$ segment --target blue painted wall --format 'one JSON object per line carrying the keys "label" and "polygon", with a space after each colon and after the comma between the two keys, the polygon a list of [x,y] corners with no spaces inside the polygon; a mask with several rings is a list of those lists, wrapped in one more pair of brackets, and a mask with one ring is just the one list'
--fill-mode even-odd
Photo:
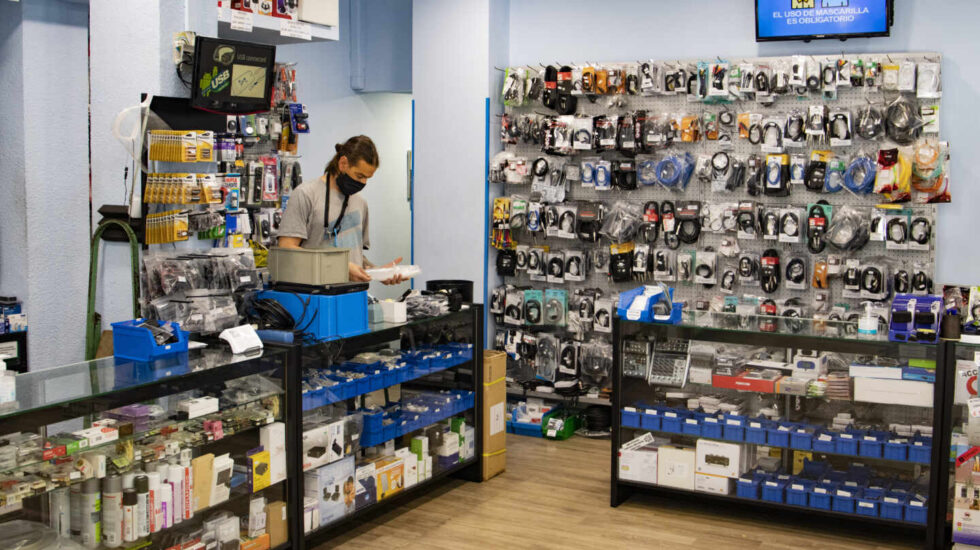
{"label": "blue painted wall", "polygon": [[980,203],[980,188],[974,184],[980,177],[980,168],[972,157],[976,144],[976,110],[980,100],[980,72],[975,68],[978,51],[975,22],[980,19],[980,3],[973,0],[948,0],[941,2],[897,0],[891,37],[838,41],[755,43],[753,2],[725,0],[672,1],[626,0],[602,4],[586,0],[539,0],[510,3],[510,60],[512,64],[624,61],[649,58],[661,59],[726,56],[756,56],[872,52],[935,51],[944,55],[941,133],[952,144],[952,204],[941,206],[937,250],[937,281],[980,285],[980,243],[974,235],[976,205]]}

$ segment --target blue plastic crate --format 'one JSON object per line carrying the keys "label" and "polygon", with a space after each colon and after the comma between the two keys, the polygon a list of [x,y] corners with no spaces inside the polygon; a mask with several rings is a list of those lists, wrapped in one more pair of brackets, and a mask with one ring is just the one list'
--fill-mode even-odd
{"label": "blue plastic crate", "polygon": [[863,437],[862,433],[851,431],[839,434],[838,435],[835,441],[836,445],[835,452],[839,454],[858,456],[858,445],[859,439]]}
{"label": "blue plastic crate", "polygon": [[724,419],[723,438],[730,441],[740,442],[745,440],[745,431],[746,419],[744,416],[736,415],[731,415],[725,414]]}
{"label": "blue plastic crate", "polygon": [[833,432],[824,430],[816,433],[812,439],[812,449],[814,452],[827,453],[832,453],[836,452],[836,440],[837,434]]}
{"label": "blue plastic crate", "polygon": [[770,426],[767,430],[767,444],[774,447],[787,448],[789,447],[790,434],[794,426],[792,424],[784,422],[778,422],[770,425]]}
{"label": "blue plastic crate", "polygon": [[844,487],[839,487],[832,497],[832,510],[836,512],[854,514],[856,505],[856,500],[861,495],[860,488]]}
{"label": "blue plastic crate", "polygon": [[623,409],[621,412],[621,426],[629,428],[637,428],[641,427],[640,413],[636,411],[636,409],[631,410]]}
{"label": "blue plastic crate", "polygon": [[785,490],[788,480],[776,478],[772,478],[763,482],[761,486],[761,496],[762,500],[770,502],[782,503],[785,502]]}
{"label": "blue plastic crate", "polygon": [[908,448],[908,461],[924,464],[929,464],[931,461],[931,438],[923,437],[917,437]]}
{"label": "blue plastic crate", "polygon": [[790,447],[794,449],[810,451],[812,448],[814,434],[811,432],[804,428],[797,428],[790,433]]}
{"label": "blue plastic crate", "polygon": [[515,421],[513,424],[515,434],[533,437],[543,438],[542,428],[541,424],[527,423],[519,422]]}
{"label": "blue plastic crate", "polygon": [[761,484],[764,477],[757,474],[747,473],[740,477],[736,481],[736,493],[738,497],[750,499],[760,499]]}
{"label": "blue plastic crate", "polygon": [[681,426],[682,433],[686,435],[699,436],[701,435],[700,421],[695,417],[689,417],[684,419]]}
{"label": "blue plastic crate", "polygon": [[674,410],[664,411],[661,420],[661,429],[663,432],[676,433],[682,433],[682,425],[683,419],[686,415],[682,412]]}
{"label": "blue plastic crate", "polygon": [[770,422],[764,419],[749,419],[745,427],[744,436],[745,442],[763,445],[766,443],[767,437],[767,430],[770,425]]}
{"label": "blue plastic crate", "polygon": [[810,490],[808,497],[808,507],[824,510],[832,510],[832,498],[837,488],[836,484],[821,482],[817,482]]}
{"label": "blue plastic crate", "polygon": [[878,517],[879,515],[880,498],[876,497],[870,497],[866,495],[856,499],[855,514],[870,517]]}
{"label": "blue plastic crate", "polygon": [[891,492],[881,499],[879,506],[879,516],[884,519],[896,520],[900,521],[904,519],[905,509],[907,498],[905,495]]}
{"label": "blue plastic crate", "polygon": [[307,328],[303,329],[317,340],[330,340],[354,336],[368,332],[368,316],[367,291],[335,295],[314,295],[275,291],[263,291],[258,293],[257,298],[262,299],[268,298],[278,301],[294,319],[297,326]]}
{"label": "blue plastic crate", "polygon": [[907,502],[905,506],[905,521],[923,524],[927,523],[928,508],[925,502],[912,496]]}
{"label": "blue plastic crate", "polygon": [[710,416],[703,419],[701,425],[701,433],[702,437],[717,439],[723,438],[723,425],[721,420],[716,417]]}
{"label": "blue plastic crate", "polygon": [[883,446],[883,451],[882,455],[885,459],[901,461],[907,461],[908,457],[909,443],[904,440],[899,439],[886,441]]}
{"label": "blue plastic crate", "polygon": [[806,507],[808,503],[808,495],[810,490],[814,485],[814,481],[795,477],[787,485],[785,491],[785,500],[786,504],[797,506]]}
{"label": "blue plastic crate", "polygon": [[881,458],[883,454],[883,449],[887,436],[879,433],[869,433],[862,438],[859,442],[859,455],[863,457],[876,458]]}
{"label": "blue plastic crate", "polygon": [[316,408],[313,399],[314,395],[313,390],[303,390],[301,395],[302,397],[302,407],[303,411],[307,411]]}
{"label": "blue plastic crate", "polygon": [[[113,341],[113,354],[115,358],[141,362],[150,362],[165,357],[188,352],[188,332],[180,329],[178,323],[172,323],[161,321],[150,321],[142,319],[135,319],[121,322],[112,323]],[[144,322],[155,323],[159,326],[170,326],[178,340],[172,344],[158,345],[149,329],[140,327]]]}
{"label": "blue plastic crate", "polygon": [[660,431],[662,428],[662,412],[655,409],[647,409],[640,413],[639,417],[640,427],[647,430],[654,431]]}

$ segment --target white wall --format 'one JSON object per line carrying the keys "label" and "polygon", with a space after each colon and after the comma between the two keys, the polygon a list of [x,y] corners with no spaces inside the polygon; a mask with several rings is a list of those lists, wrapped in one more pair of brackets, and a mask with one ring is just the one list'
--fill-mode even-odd
{"label": "white wall", "polygon": [[[953,203],[939,208],[936,281],[980,284],[980,243],[974,237],[975,205],[980,203],[980,188],[973,184],[980,178],[980,169],[972,158],[976,143],[976,109],[980,101],[980,71],[976,71],[977,45],[975,21],[980,20],[980,3],[973,0],[948,0],[944,2],[896,1],[895,23],[890,37],[836,41],[756,43],[754,37],[754,13],[751,2],[725,0],[673,1],[625,0],[603,4],[585,0],[537,0],[533,2],[512,2],[510,13],[510,60],[512,64],[624,61],[652,58],[661,59],[726,56],[760,56],[808,53],[936,51],[944,55],[941,135],[950,141],[953,154],[951,172]],[[613,33],[606,39],[599,33]]]}
{"label": "white wall", "polygon": [[[407,265],[411,260],[410,208],[407,199],[408,180],[407,153],[411,148],[411,95],[395,93],[356,93],[350,89],[350,56],[349,1],[341,1],[340,38],[337,42],[323,42],[277,47],[277,61],[297,62],[299,98],[309,109],[311,134],[300,137],[299,152],[305,181],[319,177],[334,154],[336,145],[355,135],[364,134],[374,141],[379,153],[380,166],[361,193],[368,203],[371,245],[365,256],[376,264],[387,263],[400,256]],[[372,295],[382,298],[399,296],[409,287],[408,283],[390,287],[373,282],[370,291]]]}
{"label": "white wall", "polygon": [[489,88],[490,0],[457,1],[453,0],[415,0],[413,7],[413,93],[415,100],[415,198],[414,213],[416,261],[424,272],[416,287],[424,287],[424,280],[443,279],[464,279],[474,281],[474,300],[482,300],[483,286],[485,208],[486,100]]}

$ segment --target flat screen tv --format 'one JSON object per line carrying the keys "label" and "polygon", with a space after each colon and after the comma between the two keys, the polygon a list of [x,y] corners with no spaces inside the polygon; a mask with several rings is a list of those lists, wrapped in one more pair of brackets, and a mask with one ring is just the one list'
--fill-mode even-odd
{"label": "flat screen tv", "polygon": [[871,37],[888,36],[893,19],[893,0],[755,0],[756,20],[756,42],[784,40],[843,39],[858,37]]}
{"label": "flat screen tv", "polygon": [[275,65],[275,46],[197,36],[195,44],[191,100],[191,106],[216,113],[245,114],[268,111],[270,107]]}

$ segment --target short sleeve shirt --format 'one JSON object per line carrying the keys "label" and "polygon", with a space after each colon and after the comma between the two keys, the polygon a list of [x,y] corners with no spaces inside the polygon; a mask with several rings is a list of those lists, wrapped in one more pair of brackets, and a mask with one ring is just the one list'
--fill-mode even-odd
{"label": "short sleeve shirt", "polygon": [[363,266],[363,250],[369,249],[368,212],[367,203],[357,194],[350,196],[345,214],[337,228],[336,236],[332,231],[343,206],[344,195],[337,190],[330,189],[329,220],[328,226],[324,225],[325,208],[328,189],[325,176],[315,180],[305,182],[294,189],[288,198],[279,231],[279,237],[293,237],[302,239],[301,247],[311,249],[329,248],[333,247],[350,249],[350,261],[356,265]]}

